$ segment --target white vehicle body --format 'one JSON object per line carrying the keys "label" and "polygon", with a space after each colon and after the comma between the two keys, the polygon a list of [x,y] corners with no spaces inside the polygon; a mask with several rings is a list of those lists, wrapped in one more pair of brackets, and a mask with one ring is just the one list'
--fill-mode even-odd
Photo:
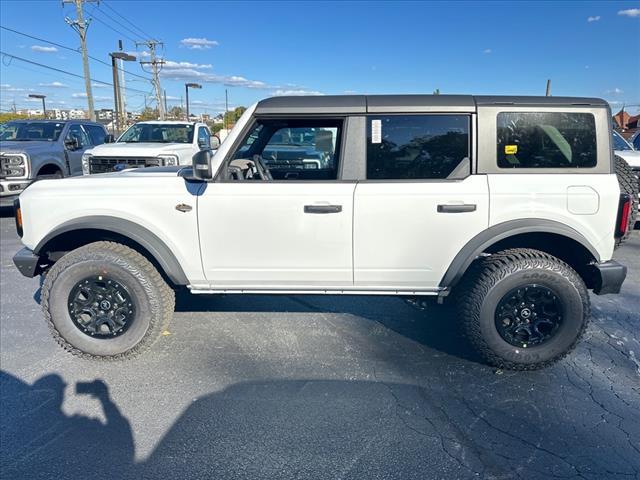
{"label": "white vehicle body", "polygon": [[[150,166],[190,165],[195,154],[205,148],[210,148],[212,135],[207,124],[196,122],[168,121],[147,121],[139,122],[126,131],[113,143],[106,143],[86,151],[83,156],[82,161],[84,174],[97,173],[104,173],[123,169]],[[128,142],[122,141],[128,131],[141,125],[147,125],[151,127],[174,126],[178,127],[187,126],[193,129],[192,140],[188,143],[177,142],[167,143],[161,138],[157,141],[146,141]]]}
{"label": "white vehicle body", "polygon": [[[613,256],[615,220],[620,192],[615,174],[555,173],[525,174],[488,173],[471,175],[458,181],[394,182],[253,182],[191,183],[174,171],[152,169],[108,174],[54,182],[40,182],[21,196],[24,225],[23,243],[33,251],[49,236],[74,218],[95,217],[118,219],[140,226],[157,236],[174,255],[194,293],[273,292],[369,293],[438,295],[449,288],[441,282],[458,254],[476,236],[511,223],[518,224],[528,219],[559,233],[559,225],[583,239],[598,263],[608,261]],[[214,156],[211,167],[217,171],[254,115],[256,105],[248,109]],[[343,206],[338,215],[310,215],[304,212],[304,205],[335,205]],[[474,212],[449,215],[438,212],[438,205],[475,204]],[[600,155],[610,153],[609,132],[598,132]],[[174,208],[182,203],[194,208],[186,214]],[[605,123],[606,109],[595,113]]]}

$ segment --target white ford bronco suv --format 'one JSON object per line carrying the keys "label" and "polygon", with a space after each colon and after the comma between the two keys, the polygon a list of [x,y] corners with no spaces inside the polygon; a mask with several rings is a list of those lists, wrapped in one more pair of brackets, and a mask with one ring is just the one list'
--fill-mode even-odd
{"label": "white ford bronco suv", "polygon": [[184,286],[194,294],[332,294],[389,295],[454,302],[462,332],[485,362],[504,368],[531,369],[547,366],[569,353],[585,330],[590,312],[589,288],[597,294],[619,293],[627,269],[612,259],[614,248],[628,232],[633,196],[621,191],[614,167],[610,111],[605,101],[591,98],[388,95],[374,96],[277,97],[264,100],[248,109],[215,154],[206,150],[195,154],[192,167],[158,167],[36,183],[21,195],[15,206],[18,232],[25,246],[13,259],[24,276],[44,275],[40,297],[45,317],[57,342],[70,352],[88,359],[127,358],[150,346],[165,328],[174,311],[174,289]]}

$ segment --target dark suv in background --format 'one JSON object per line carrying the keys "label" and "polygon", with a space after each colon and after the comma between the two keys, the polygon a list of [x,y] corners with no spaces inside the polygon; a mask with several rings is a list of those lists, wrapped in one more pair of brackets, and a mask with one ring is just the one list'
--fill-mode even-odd
{"label": "dark suv in background", "polygon": [[86,149],[104,143],[108,133],[102,124],[83,120],[58,121],[54,120],[21,120],[8,122],[0,126],[0,206],[10,206],[15,198],[34,180],[49,178],[59,178],[82,174],[82,154]]}

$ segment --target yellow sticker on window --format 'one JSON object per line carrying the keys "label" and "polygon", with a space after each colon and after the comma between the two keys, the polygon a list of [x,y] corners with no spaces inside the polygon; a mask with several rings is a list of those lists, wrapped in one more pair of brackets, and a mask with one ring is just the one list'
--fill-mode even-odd
{"label": "yellow sticker on window", "polygon": [[505,145],[504,151],[505,149],[505,154],[510,155],[516,154],[518,150],[518,146],[516,145]]}

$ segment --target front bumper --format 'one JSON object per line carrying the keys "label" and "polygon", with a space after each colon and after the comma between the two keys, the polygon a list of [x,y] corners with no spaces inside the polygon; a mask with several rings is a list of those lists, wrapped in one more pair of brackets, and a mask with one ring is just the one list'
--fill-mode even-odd
{"label": "front bumper", "polygon": [[594,285],[593,292],[599,295],[610,294],[616,294],[620,293],[621,287],[626,277],[627,271],[627,267],[613,260],[610,260],[605,262],[593,264],[594,272]]}
{"label": "front bumper", "polygon": [[41,264],[45,263],[41,257],[33,253],[33,251],[25,247],[24,247],[14,255],[13,262],[22,275],[29,278],[33,278],[41,273]]}
{"label": "front bumper", "polygon": [[0,182],[0,207],[8,207],[13,205],[13,201],[32,183],[32,180],[22,180],[2,179]]}

